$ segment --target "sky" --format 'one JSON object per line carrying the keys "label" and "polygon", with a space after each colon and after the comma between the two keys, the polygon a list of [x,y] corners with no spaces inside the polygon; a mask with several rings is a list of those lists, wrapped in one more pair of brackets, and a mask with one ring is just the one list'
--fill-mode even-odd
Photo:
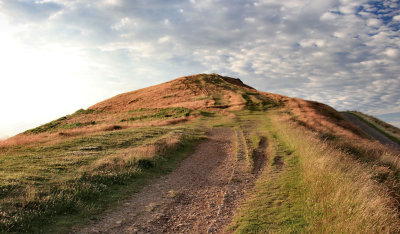
{"label": "sky", "polygon": [[259,90],[323,102],[339,110],[357,110],[376,116],[400,127],[400,0],[367,1],[359,0],[142,0],[0,0],[0,138],[7,137],[94,104],[117,94],[160,83],[182,76],[200,73],[215,73],[238,78]]}

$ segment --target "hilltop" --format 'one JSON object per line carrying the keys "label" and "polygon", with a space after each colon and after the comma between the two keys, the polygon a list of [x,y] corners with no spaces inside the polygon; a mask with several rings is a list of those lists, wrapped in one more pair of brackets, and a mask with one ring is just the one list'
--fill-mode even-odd
{"label": "hilltop", "polygon": [[[213,74],[199,74],[177,78],[165,83],[119,95],[15,136],[0,143],[0,231],[15,232],[134,232],[235,232],[239,233],[258,232],[393,232],[399,231],[398,206],[400,199],[400,175],[399,151],[389,145],[381,144],[362,129],[350,122],[346,115],[325,104],[260,91],[245,84],[239,79]],[[379,121],[380,126],[397,134],[392,128]]]}

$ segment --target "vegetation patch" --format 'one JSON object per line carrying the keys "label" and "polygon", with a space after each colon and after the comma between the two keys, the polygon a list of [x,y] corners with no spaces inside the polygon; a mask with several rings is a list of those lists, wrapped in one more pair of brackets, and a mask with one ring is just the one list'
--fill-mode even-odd
{"label": "vegetation patch", "polygon": [[23,133],[27,134],[36,134],[49,131],[53,131],[57,129],[67,118],[68,117],[64,116],[54,121],[52,121],[46,124],[40,126],[33,129],[28,130]]}
{"label": "vegetation patch", "polygon": [[350,111],[347,113],[349,113],[355,116],[367,124],[371,127],[375,129],[386,136],[390,139],[398,144],[400,144],[400,139],[392,134],[388,129],[393,129],[391,130],[397,133],[397,128],[394,127],[379,120],[369,116],[365,116],[358,112]]}
{"label": "vegetation patch", "polygon": [[[398,232],[399,226],[395,204],[387,191],[372,179],[374,172],[334,147],[321,141],[303,128],[280,120],[276,115],[267,125],[269,131],[268,136],[270,164],[258,181],[249,199],[235,218],[231,229],[238,233],[267,233],[271,232],[284,233],[290,232],[321,233],[330,233],[343,232],[347,233],[364,232],[378,233],[383,232]],[[386,176],[383,172],[381,177]]]}
{"label": "vegetation patch", "polygon": [[92,109],[83,110],[85,109],[79,109],[74,113],[70,115],[65,116],[58,119],[45,124],[35,128],[28,130],[23,133],[28,134],[37,134],[45,132],[54,132],[60,129],[69,129],[92,125],[96,124],[95,121],[91,121],[83,123],[78,122],[74,123],[66,123],[66,121],[72,118],[77,116],[90,114],[95,113],[99,113],[99,111]]}
{"label": "vegetation patch", "polygon": [[43,225],[54,223],[47,229],[60,232],[60,225],[70,226],[72,221],[67,223],[62,217],[67,217],[76,222],[89,215],[94,215],[116,201],[138,189],[150,178],[170,171],[194,145],[202,136],[202,132],[188,129],[152,128],[154,129],[132,129],[81,138],[51,146],[41,146],[29,148],[23,148],[6,155],[1,155],[0,170],[0,232],[42,232]]}
{"label": "vegetation patch", "polygon": [[81,109],[77,110],[74,114],[73,112],[72,116],[82,115],[96,113],[94,112],[98,113],[99,111],[92,109],[85,109],[87,110],[83,109]]}
{"label": "vegetation patch", "polygon": [[90,121],[88,122],[83,122],[85,123],[77,122],[75,123],[65,124],[59,127],[61,129],[68,129],[79,128],[81,127],[94,125],[97,123],[94,121]]}
{"label": "vegetation patch", "polygon": [[199,101],[200,100],[212,99],[212,97],[210,96],[205,96],[201,97],[197,97],[195,100]]}
{"label": "vegetation patch", "polygon": [[173,94],[174,95],[166,95],[161,97],[165,99],[166,98],[176,97],[175,96],[177,95]]}
{"label": "vegetation patch", "polygon": [[121,122],[129,121],[146,120],[164,119],[167,118],[173,119],[182,117],[186,117],[190,115],[191,111],[190,109],[181,107],[172,107],[168,108],[158,108],[146,109],[142,108],[137,110],[131,110],[130,113],[150,112],[154,112],[150,114],[140,114],[126,119],[122,119]]}
{"label": "vegetation patch", "polygon": [[205,117],[213,117],[217,114],[213,111],[211,111],[202,110],[200,111],[200,115],[201,115]]}

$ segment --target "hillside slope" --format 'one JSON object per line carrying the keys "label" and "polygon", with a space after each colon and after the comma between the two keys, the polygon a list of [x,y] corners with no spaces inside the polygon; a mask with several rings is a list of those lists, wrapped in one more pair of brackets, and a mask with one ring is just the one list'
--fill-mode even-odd
{"label": "hillside slope", "polygon": [[[0,143],[0,232],[69,232],[73,230],[104,231],[106,226],[121,231],[133,230],[144,231],[153,226],[157,232],[283,232],[395,232],[399,231],[398,206],[400,199],[400,170],[399,151],[375,141],[331,107],[321,103],[259,91],[244,84],[238,79],[212,74],[201,74],[179,78],[166,83],[122,94],[20,134]],[[129,201],[132,210],[123,209],[121,201]],[[178,207],[185,215],[174,216]],[[192,182],[180,182],[179,175]],[[90,218],[93,224],[84,228]],[[200,225],[203,221],[211,223]]]}
{"label": "hillside slope", "polygon": [[343,115],[350,121],[365,132],[367,134],[374,139],[385,145],[388,145],[392,147],[396,148],[400,150],[400,146],[398,143],[400,140],[395,137],[380,127],[377,127],[379,126],[373,124],[360,116],[359,115],[361,114],[354,114],[350,112],[343,112],[342,115]]}
{"label": "hillside slope", "polygon": [[363,113],[358,111],[348,111],[342,113],[346,114],[350,114],[356,117],[367,124],[374,129],[392,140],[398,144],[400,144],[400,129],[392,125],[374,117]]}

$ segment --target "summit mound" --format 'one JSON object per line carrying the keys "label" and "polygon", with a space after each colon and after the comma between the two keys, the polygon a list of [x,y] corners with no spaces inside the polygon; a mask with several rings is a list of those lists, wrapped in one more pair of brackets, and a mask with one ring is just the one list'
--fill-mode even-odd
{"label": "summit mound", "polygon": [[51,141],[61,136],[65,137],[89,134],[94,132],[111,131],[125,128],[147,126],[161,126],[194,120],[210,112],[228,114],[233,111],[245,110],[262,111],[277,107],[287,107],[296,117],[296,121],[315,130],[321,131],[325,134],[338,134],[355,139],[360,138],[368,138],[365,134],[342,117],[342,115],[332,108],[324,104],[300,99],[287,97],[282,95],[259,91],[245,84],[239,79],[213,74],[200,74],[181,77],[165,83],[121,94],[96,104],[85,110],[81,109],[70,115],[65,116],[46,124],[27,131],[22,134],[27,139],[19,139],[23,141],[49,140],[48,135]]}

